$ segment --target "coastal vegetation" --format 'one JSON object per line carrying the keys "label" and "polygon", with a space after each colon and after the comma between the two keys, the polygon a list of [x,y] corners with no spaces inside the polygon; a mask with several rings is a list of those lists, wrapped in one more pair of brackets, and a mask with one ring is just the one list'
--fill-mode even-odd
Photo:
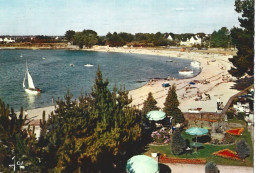
{"label": "coastal vegetation", "polygon": [[255,74],[254,73],[254,30],[255,10],[254,8],[255,4],[254,0],[236,0],[235,3],[235,10],[236,12],[241,14],[241,16],[243,16],[238,19],[240,23],[240,27],[235,27],[231,29],[231,35],[233,43],[236,45],[237,51],[237,55],[232,58],[228,59],[232,62],[233,66],[229,71],[230,74],[236,77],[241,77],[246,74],[251,75]]}
{"label": "coastal vegetation", "polygon": [[83,95],[76,100],[72,96],[68,91],[63,100],[58,100],[55,112],[46,120],[44,112],[43,117],[40,123],[41,131],[39,139],[36,139],[34,132],[34,127],[25,128],[28,124],[27,118],[22,113],[17,117],[12,108],[11,113],[7,107],[1,101],[0,114],[0,133],[1,139],[0,143],[1,155],[1,166],[8,169],[8,164],[12,163],[12,157],[14,156],[25,166],[27,171],[41,171],[46,172],[50,171],[63,172],[73,172],[77,171],[92,172],[115,172],[125,168],[126,161],[134,155],[142,153],[147,145],[150,141],[151,131],[144,126],[145,116],[141,116],[141,112],[133,107],[129,106],[132,100],[128,96],[128,92],[122,89],[114,88],[112,92],[108,89],[109,80],[103,80],[102,74],[98,67],[94,85],[90,94]]}

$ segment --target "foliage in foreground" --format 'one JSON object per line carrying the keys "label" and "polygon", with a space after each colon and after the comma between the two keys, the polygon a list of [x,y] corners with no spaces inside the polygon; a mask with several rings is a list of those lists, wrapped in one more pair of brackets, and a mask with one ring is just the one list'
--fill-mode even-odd
{"label": "foliage in foreground", "polygon": [[35,171],[39,165],[39,158],[37,155],[36,143],[35,142],[36,140],[34,132],[34,128],[28,127],[27,129],[25,128],[28,124],[27,117],[23,115],[23,111],[22,107],[19,115],[15,114],[13,109],[9,110],[9,104],[6,108],[4,101],[3,103],[0,98],[0,167],[4,167],[8,168],[13,162],[12,158],[15,156],[15,159],[19,161],[24,161],[24,166],[28,166],[28,171]]}
{"label": "foliage in foreground", "polygon": [[[36,140],[33,130],[28,129],[23,133],[22,127],[25,126],[25,119],[11,119],[11,121],[15,121],[16,127],[12,127],[12,123],[7,127],[1,128],[1,141],[6,137],[8,142],[13,142],[13,145],[4,145],[1,143],[1,154],[8,158],[10,154],[14,150],[18,161],[23,161],[26,168],[26,170],[46,172],[119,172],[125,168],[126,161],[131,157],[142,152],[149,141],[146,136],[150,137],[150,131],[144,130],[143,123],[145,117],[141,117],[141,112],[132,107],[128,106],[132,101],[128,96],[128,92],[114,88],[113,92],[109,91],[108,86],[109,81],[103,81],[102,74],[99,68],[91,94],[82,96],[77,100],[73,100],[72,96],[69,92],[65,95],[64,100],[58,100],[56,111],[46,122],[44,113],[40,124],[41,128],[41,134],[39,140]],[[14,116],[1,106],[1,124],[4,124],[8,116]],[[6,150],[2,150],[5,146],[8,146]]]}

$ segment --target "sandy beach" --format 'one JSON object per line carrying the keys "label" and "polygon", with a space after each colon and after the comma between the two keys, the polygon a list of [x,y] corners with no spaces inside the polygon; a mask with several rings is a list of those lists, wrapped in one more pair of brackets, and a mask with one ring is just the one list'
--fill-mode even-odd
{"label": "sandy beach", "polygon": [[[172,57],[178,58],[187,59],[200,62],[201,66],[201,73],[193,78],[185,79],[172,79],[172,78],[168,81],[170,85],[175,85],[180,104],[179,108],[184,112],[188,112],[190,108],[193,109],[202,108],[200,112],[216,112],[217,106],[217,100],[220,100],[225,105],[230,97],[239,92],[239,91],[230,88],[234,83],[231,76],[228,72],[232,64],[227,60],[233,56],[231,55],[220,54],[212,53],[206,53],[189,51],[185,52],[181,52],[180,50],[162,49],[152,49],[130,48],[120,48],[98,47],[93,48],[84,50],[91,51],[114,52],[141,54],[165,56],[169,57],[169,60]],[[129,91],[129,96],[131,96],[133,100],[132,105],[134,105],[141,109],[144,101],[147,97],[149,92],[152,92],[154,97],[157,101],[160,108],[163,108],[169,87],[162,87],[164,80],[154,80],[151,82],[149,82],[140,88],[133,90]],[[34,110],[27,110],[29,118],[38,119],[42,118],[42,111],[45,110],[47,115],[54,110],[54,106],[49,106],[49,107],[33,109]],[[190,85],[189,82],[194,82],[194,85]],[[211,97],[206,97],[205,93]]]}

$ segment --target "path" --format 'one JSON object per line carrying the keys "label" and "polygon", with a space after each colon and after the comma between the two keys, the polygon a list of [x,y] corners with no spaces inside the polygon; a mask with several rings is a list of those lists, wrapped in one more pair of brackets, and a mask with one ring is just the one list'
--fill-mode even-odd
{"label": "path", "polygon": [[[195,164],[178,164],[168,163],[164,165],[168,165],[171,170],[171,173],[204,173],[205,171],[205,165],[203,164],[199,165]],[[220,171],[220,173],[253,173],[254,171],[254,167],[236,166],[218,165],[217,166]]]}

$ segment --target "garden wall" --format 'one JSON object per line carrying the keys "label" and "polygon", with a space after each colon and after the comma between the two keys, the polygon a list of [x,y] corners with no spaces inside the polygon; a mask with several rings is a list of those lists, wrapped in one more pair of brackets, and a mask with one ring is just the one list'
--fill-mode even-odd
{"label": "garden wall", "polygon": [[209,112],[195,113],[183,112],[185,113],[183,113],[186,120],[218,120],[223,119],[225,118],[225,114],[222,114],[213,112]]}

